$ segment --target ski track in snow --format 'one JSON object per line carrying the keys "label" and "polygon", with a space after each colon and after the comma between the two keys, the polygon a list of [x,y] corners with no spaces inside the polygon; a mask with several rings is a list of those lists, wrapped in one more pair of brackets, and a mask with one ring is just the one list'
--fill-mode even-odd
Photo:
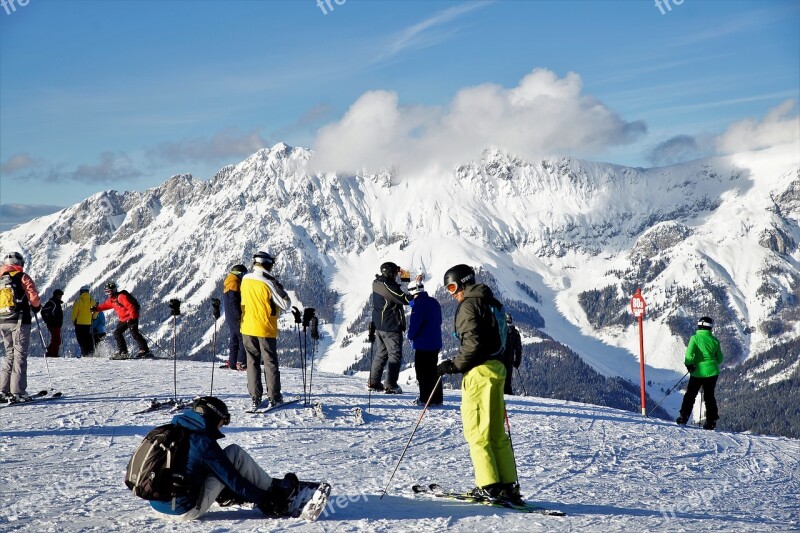
{"label": "ski track in snow", "polygon": [[[201,521],[186,524],[159,519],[144,501],[131,496],[123,485],[124,466],[147,430],[172,418],[168,411],[132,415],[154,397],[165,398],[173,395],[173,365],[171,361],[111,361],[95,358],[53,360],[49,363],[55,389],[65,392],[62,400],[0,410],[0,532],[90,531],[327,531],[331,532],[412,531],[782,531],[800,529],[800,440],[707,431],[694,427],[684,427],[609,408],[546,399],[514,397],[508,401],[509,422],[523,490],[531,501],[566,512],[568,517],[546,517],[454,501],[413,496],[411,484],[436,482],[447,488],[467,490],[473,485],[471,462],[461,429],[458,391],[445,390],[445,405],[427,412],[385,497],[379,498],[423,408],[412,405],[417,386],[407,384],[404,396],[371,395],[369,414],[364,379],[315,372],[313,401],[321,401],[325,419],[314,416],[312,408],[300,405],[257,416],[243,413],[248,403],[245,373],[215,369],[213,391],[227,402],[234,417],[221,444],[242,444],[273,476],[295,471],[301,479],[326,481],[334,485],[327,513],[314,524],[288,519],[265,519],[258,510],[214,507]],[[183,362],[178,363],[178,396],[184,398],[209,393],[211,363]],[[299,369],[282,369],[284,397],[298,396],[303,388]],[[29,360],[30,391],[48,382],[42,357]],[[351,411],[362,406],[365,424],[359,424]]]}

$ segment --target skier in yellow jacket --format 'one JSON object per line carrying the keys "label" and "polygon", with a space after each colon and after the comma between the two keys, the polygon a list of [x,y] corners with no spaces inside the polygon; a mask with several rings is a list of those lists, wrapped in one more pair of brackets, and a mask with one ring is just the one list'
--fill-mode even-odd
{"label": "skier in yellow jacket", "polygon": [[278,318],[280,311],[287,311],[291,305],[291,300],[281,284],[270,273],[274,264],[274,259],[269,253],[260,251],[254,255],[252,271],[243,278],[241,285],[241,301],[242,315],[240,328],[247,357],[248,391],[255,409],[261,404],[263,392],[261,377],[261,363],[263,359],[267,389],[271,406],[283,403],[277,353]]}
{"label": "skier in yellow jacket", "polygon": [[79,291],[79,295],[77,300],[73,304],[71,315],[71,320],[74,326],[76,339],[80,348],[81,356],[87,356],[92,354],[94,350],[94,340],[91,333],[91,326],[93,319],[97,316],[98,312],[92,312],[92,308],[96,306],[97,304],[90,294],[88,286],[82,286]]}

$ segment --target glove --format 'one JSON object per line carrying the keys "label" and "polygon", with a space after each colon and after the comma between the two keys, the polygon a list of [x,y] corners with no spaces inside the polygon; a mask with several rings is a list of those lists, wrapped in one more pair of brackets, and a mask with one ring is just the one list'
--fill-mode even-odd
{"label": "glove", "polygon": [[513,365],[515,369],[518,369],[520,365],[521,362],[519,361],[515,361]]}
{"label": "glove", "polygon": [[94,313],[98,312],[98,307],[96,306],[92,306],[90,309],[91,312]]}
{"label": "glove", "polygon": [[40,311],[41,310],[41,306],[31,306],[31,310],[32,310],[34,314],[38,314]]}
{"label": "glove", "polygon": [[697,367],[697,365],[691,364],[686,364],[687,371],[690,372],[690,373],[695,371]]}
{"label": "glove", "polygon": [[445,360],[437,366],[437,372],[438,376],[442,376],[446,374],[455,374],[459,372],[458,368],[455,365],[452,360]]}

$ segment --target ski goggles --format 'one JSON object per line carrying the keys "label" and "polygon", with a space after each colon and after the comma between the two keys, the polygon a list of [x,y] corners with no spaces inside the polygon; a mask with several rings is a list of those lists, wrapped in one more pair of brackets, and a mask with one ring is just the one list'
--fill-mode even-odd
{"label": "ski goggles", "polygon": [[445,285],[445,289],[448,293],[452,295],[456,293],[458,289],[458,284],[454,282],[448,283],[450,284]]}

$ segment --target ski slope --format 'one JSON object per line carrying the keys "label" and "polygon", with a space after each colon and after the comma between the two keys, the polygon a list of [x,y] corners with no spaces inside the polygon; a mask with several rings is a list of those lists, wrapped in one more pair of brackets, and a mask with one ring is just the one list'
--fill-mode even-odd
{"label": "ski slope", "polygon": [[[534,502],[566,512],[568,517],[548,517],[452,501],[414,497],[411,484],[436,482],[448,488],[469,489],[473,482],[468,450],[461,433],[458,391],[446,390],[444,406],[431,409],[424,417],[386,496],[379,497],[422,409],[412,405],[417,386],[402,383],[407,393],[399,396],[372,395],[370,412],[363,378],[314,373],[314,400],[322,401],[325,420],[313,416],[311,408],[296,407],[256,416],[243,413],[248,402],[245,373],[215,369],[213,391],[227,402],[233,416],[222,445],[237,443],[249,451],[269,473],[280,476],[292,470],[302,479],[328,481],[334,486],[327,514],[314,524],[288,519],[266,519],[258,510],[214,507],[202,520],[185,527],[156,517],[146,502],[129,495],[123,483],[123,471],[135,446],[149,429],[170,419],[168,412],[132,415],[152,398],[173,395],[173,361],[113,361],[97,358],[49,360],[54,387],[66,395],[62,400],[0,409],[0,532],[86,531],[371,531],[783,531],[800,529],[800,440],[706,431],[603,407],[545,399],[514,397],[507,405],[523,492]],[[210,392],[211,362],[178,362],[178,395],[185,398]],[[43,357],[29,360],[30,392],[45,388],[48,381]],[[282,370],[284,397],[298,396],[303,387],[298,369]],[[366,423],[361,426],[351,413],[354,406],[362,406]]]}

